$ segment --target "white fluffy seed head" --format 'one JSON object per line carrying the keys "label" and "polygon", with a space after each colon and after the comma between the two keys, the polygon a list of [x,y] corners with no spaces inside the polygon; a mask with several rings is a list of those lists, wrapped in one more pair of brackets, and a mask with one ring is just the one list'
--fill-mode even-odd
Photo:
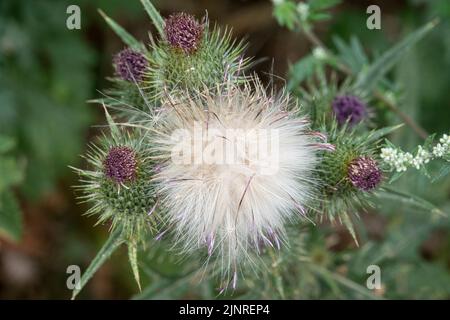
{"label": "white fluffy seed head", "polygon": [[298,215],[304,215],[309,202],[313,196],[316,183],[313,174],[316,163],[316,142],[308,127],[308,121],[298,116],[298,111],[287,95],[276,97],[267,95],[265,89],[256,81],[253,86],[239,87],[229,84],[214,90],[207,90],[194,98],[187,95],[183,98],[166,97],[153,141],[155,158],[160,161],[159,173],[154,178],[159,187],[161,203],[167,212],[168,224],[173,229],[179,246],[187,253],[203,247],[209,255],[217,257],[222,267],[223,276],[236,282],[236,271],[240,263],[251,257],[253,253],[259,253],[262,246],[279,247],[284,239],[284,225]]}

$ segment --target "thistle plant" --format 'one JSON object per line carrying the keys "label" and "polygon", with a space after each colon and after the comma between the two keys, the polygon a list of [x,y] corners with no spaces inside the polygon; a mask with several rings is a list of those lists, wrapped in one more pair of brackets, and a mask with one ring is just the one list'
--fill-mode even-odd
{"label": "thistle plant", "polygon": [[147,78],[146,74],[149,68],[149,63],[148,52],[144,47],[132,48],[128,47],[116,53],[111,61],[115,72],[114,77],[108,78],[112,84],[112,88],[105,90],[102,98],[93,100],[91,102],[104,103],[110,108],[116,110],[120,117],[128,119],[132,121],[139,118],[142,113],[149,111],[149,104],[147,96],[151,96],[151,90],[144,84]]}
{"label": "thistle plant", "polygon": [[[192,15],[185,13],[176,13],[163,20],[160,16],[158,29],[160,32],[157,39],[151,39],[151,44],[145,45],[127,39],[129,46],[115,55],[113,61],[116,77],[110,79],[113,84],[113,88],[105,90],[104,97],[92,101],[99,103],[104,103],[116,110],[121,117],[132,121],[139,121],[147,117],[146,113],[152,113],[162,96],[168,94],[174,95],[177,90],[183,92],[187,90],[197,91],[206,87],[211,88],[224,81],[241,82],[245,80],[244,71],[249,68],[251,59],[244,56],[245,45],[243,41],[233,40],[231,30],[211,25],[207,17],[198,20]],[[126,32],[108,17],[102,13],[109,24],[120,34]]]}
{"label": "thistle plant", "polygon": [[89,146],[89,151],[85,157],[90,167],[86,169],[72,168],[79,174],[81,184],[75,187],[81,194],[79,198],[81,202],[86,202],[92,206],[85,214],[98,216],[98,224],[110,223],[110,231],[120,239],[126,242],[129,250],[130,262],[138,285],[140,285],[136,256],[138,247],[147,245],[147,235],[155,232],[158,219],[154,212],[157,202],[154,187],[149,182],[154,173],[154,165],[144,144],[145,136],[140,134],[137,130],[131,132],[119,129],[114,122],[110,121],[111,135],[103,135],[99,143],[94,143]]}
{"label": "thistle plant", "polygon": [[173,95],[176,89],[182,91],[188,90],[194,91],[213,87],[229,78],[232,82],[244,82],[244,72],[248,67],[250,60],[244,56],[245,44],[232,39],[231,30],[223,30],[217,26],[211,26],[206,16],[200,21],[193,16],[185,13],[177,13],[165,19],[163,33],[158,41],[151,46],[150,67],[148,73],[148,84],[158,99],[165,93],[169,92]]}
{"label": "thistle plant", "polygon": [[356,241],[356,235],[353,226],[352,218],[358,215],[358,212],[373,206],[372,201],[372,192],[378,188],[381,184],[383,174],[376,155],[376,147],[379,142],[379,138],[387,131],[395,130],[395,127],[379,131],[374,130],[362,133],[356,128],[349,128],[348,123],[341,128],[336,122],[332,126],[328,128],[328,142],[334,146],[334,152],[324,153],[321,157],[322,160],[318,169],[319,180],[321,181],[321,190],[323,202],[322,209],[323,212],[322,219],[337,220],[346,226]]}
{"label": "thistle plant", "polygon": [[[119,88],[113,88],[103,101],[111,133],[98,145],[92,145],[86,158],[91,169],[76,169],[81,176],[82,199],[93,205],[87,213],[97,215],[100,223],[110,223],[111,237],[94,260],[81,281],[83,285],[120,243],[127,243],[134,275],[139,284],[137,249],[151,249],[156,241],[168,243],[168,255],[180,254],[186,259],[196,257],[196,268],[219,282],[218,291],[222,294],[229,288],[235,291],[248,272],[274,280],[280,297],[285,297],[283,287],[300,258],[303,264],[309,261],[302,242],[317,225],[326,221],[339,222],[346,227],[357,243],[358,235],[353,225],[354,218],[369,208],[386,188],[391,174],[387,165],[401,171],[408,165],[419,167],[438,156],[448,160],[449,138],[445,134],[432,149],[419,147],[417,155],[409,157],[391,146],[383,149],[382,138],[402,126],[378,126],[368,121],[374,109],[372,104],[379,96],[376,86],[404,51],[428,32],[433,25],[427,25],[392,48],[366,68],[347,67],[345,61],[318,42],[306,63],[311,63],[308,74],[291,79],[286,90],[279,92],[263,86],[257,77],[246,72],[250,60],[243,56],[244,44],[233,40],[230,32],[211,25],[207,18],[200,20],[186,13],[177,13],[163,19],[149,0],[141,0],[160,34],[147,45],[140,43],[104,14],[106,21],[128,46],[112,59]],[[312,23],[318,19],[319,13],[332,5],[298,4],[287,1],[274,1],[277,20],[292,29],[301,27],[313,40]],[[334,72],[329,79],[324,69],[328,64],[347,75],[343,81],[338,81]],[[259,289],[250,275],[247,286]],[[317,260],[323,277],[327,265]],[[291,73],[306,65],[301,62],[293,67]],[[120,122],[109,115],[107,108],[120,112],[113,114]]]}
{"label": "thistle plant", "polygon": [[111,220],[111,231],[120,228],[126,238],[134,242],[140,242],[145,241],[145,232],[153,230],[155,222],[152,210],[155,204],[155,196],[153,186],[148,183],[153,174],[154,169],[149,156],[143,144],[143,137],[136,136],[137,133],[119,132],[110,136],[103,136],[99,144],[91,144],[86,159],[91,166],[90,170],[74,169],[80,174],[83,184],[77,187],[84,194],[79,198],[93,205],[87,212],[88,215],[98,215],[98,225]]}

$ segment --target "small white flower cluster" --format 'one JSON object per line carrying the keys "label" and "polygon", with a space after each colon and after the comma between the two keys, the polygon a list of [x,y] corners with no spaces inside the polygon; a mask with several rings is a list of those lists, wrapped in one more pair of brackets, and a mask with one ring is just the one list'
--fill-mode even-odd
{"label": "small white flower cluster", "polygon": [[435,157],[442,157],[449,152],[450,146],[450,136],[446,134],[444,134],[439,141],[439,143],[433,148],[432,152]]}
{"label": "small white flower cluster", "polygon": [[418,149],[416,156],[414,158],[411,163],[416,169],[418,169],[424,164],[428,163],[432,157],[432,155],[426,150],[421,146],[419,146]]}
{"label": "small white flower cluster", "polygon": [[418,169],[423,165],[428,163],[431,159],[444,157],[450,153],[450,135],[444,134],[440,139],[438,144],[434,146],[431,152],[419,145],[417,153],[414,157],[410,152],[404,152],[399,149],[390,147],[382,148],[380,156],[384,162],[392,167],[397,172],[405,172],[410,165]]}
{"label": "small white flower cluster", "polygon": [[404,152],[398,149],[397,149],[390,147],[386,147],[388,148],[383,148],[381,149],[381,153],[380,155],[384,162],[388,164],[392,167],[398,172],[402,172],[407,170],[407,166],[411,163],[414,158],[412,154],[408,152]]}

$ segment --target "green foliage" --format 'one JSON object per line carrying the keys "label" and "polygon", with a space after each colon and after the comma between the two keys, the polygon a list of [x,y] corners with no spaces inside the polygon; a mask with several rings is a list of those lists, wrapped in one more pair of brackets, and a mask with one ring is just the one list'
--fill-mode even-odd
{"label": "green foliage", "polygon": [[274,16],[279,24],[286,27],[291,30],[293,30],[295,26],[295,24],[298,18],[297,17],[296,6],[294,2],[290,1],[280,1],[280,3],[275,5],[274,12]]}
{"label": "green foliage", "polygon": [[386,187],[381,188],[377,195],[381,199],[391,199],[397,201],[397,203],[402,203],[410,206],[415,207],[430,213],[431,215],[435,215],[446,216],[442,210],[435,205],[424,199],[413,194],[407,192],[403,192],[386,186]]}
{"label": "green foliage", "polygon": [[69,31],[61,26],[65,26],[66,15],[62,14],[54,14],[55,9],[64,14],[68,2],[60,0],[57,4],[53,1],[44,0],[35,2],[21,1],[3,1],[0,5],[0,73],[0,133],[13,137],[18,144],[13,153],[26,164],[24,180],[20,188],[26,196],[35,199],[52,190],[57,179],[67,173],[67,163],[73,163],[83,147],[84,133],[90,121],[90,113],[85,102],[93,87],[91,68],[94,58],[93,52],[82,41],[79,33]]}
{"label": "green foliage", "polygon": [[138,262],[138,258],[137,251],[138,253],[137,243],[134,241],[129,241],[128,246],[128,253],[130,265],[136,282],[139,288],[140,291],[141,289],[141,284],[139,271]]}
{"label": "green foliage", "polygon": [[368,92],[374,88],[381,79],[409,49],[431,31],[436,26],[437,22],[436,20],[426,24],[426,25],[410,34],[386,52],[370,65],[370,67],[360,73],[356,80],[355,87],[360,90]]}
{"label": "green foliage", "polygon": [[242,298],[263,299],[322,299],[349,298],[380,299],[375,294],[343,273],[342,268],[345,253],[333,252],[327,246],[326,241],[330,231],[324,229],[318,230],[316,226],[294,226],[289,229],[289,236],[292,245],[291,249],[278,252],[274,250],[269,250],[266,255],[268,269],[253,275],[248,275],[247,292],[243,294]]}
{"label": "green foliage", "polygon": [[146,10],[154,25],[158,31],[160,37],[164,37],[163,27],[164,29],[164,21],[160,14],[149,0],[141,0],[141,2]]}
{"label": "green foliage", "polygon": [[345,43],[345,42],[342,38],[335,36],[333,39],[337,50],[338,56],[345,64],[347,66],[351,69],[354,74],[358,74],[363,68],[367,68],[369,63],[369,59],[365,53],[361,43],[357,37],[353,36],[350,40],[349,44]]}
{"label": "green foliage", "polygon": [[292,91],[299,87],[299,86],[304,80],[309,78],[314,75],[314,72],[321,67],[322,63],[321,61],[317,59],[312,55],[308,55],[304,57],[291,66],[289,72],[289,81],[287,87],[290,91]]}
{"label": "green foliage", "polygon": [[0,234],[5,235],[16,241],[20,239],[22,232],[22,219],[19,205],[11,188],[19,184],[23,178],[23,170],[19,165],[16,158],[9,153],[15,148],[15,141],[9,137],[0,135],[0,215]]}
{"label": "green foliage", "polygon": [[340,0],[313,0],[296,2],[291,0],[282,0],[273,2],[275,3],[273,14],[279,24],[286,27],[291,30],[298,28],[309,30],[314,22],[328,20],[332,17],[327,11],[341,2]]}
{"label": "green foliage", "polygon": [[14,186],[18,184],[22,181],[23,177],[23,168],[19,167],[18,159],[11,155],[12,152],[15,146],[15,143],[13,139],[5,136],[0,136],[0,174],[1,178],[0,183],[0,193],[5,192],[10,187]]}
{"label": "green foliage", "polygon": [[20,210],[19,205],[12,191],[8,190],[0,193],[0,235],[5,235],[13,240],[19,240],[22,234],[22,219]]}
{"label": "green foliage", "polygon": [[99,12],[111,28],[120,38],[127,46],[135,50],[142,50],[143,46],[143,44],[138,41],[124,29],[113,20],[104,13],[103,11],[99,10]]}

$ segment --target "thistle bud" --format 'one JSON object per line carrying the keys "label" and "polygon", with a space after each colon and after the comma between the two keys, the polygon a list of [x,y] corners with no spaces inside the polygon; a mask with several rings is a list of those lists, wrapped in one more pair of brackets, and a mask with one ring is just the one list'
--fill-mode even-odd
{"label": "thistle bud", "polygon": [[200,22],[190,15],[185,13],[176,13],[165,20],[163,39],[157,42],[149,56],[149,72],[145,72],[149,79],[148,86],[153,94],[152,98],[162,99],[164,92],[169,91],[172,95],[181,94],[186,90],[197,93],[206,87],[210,88],[229,79],[234,83],[243,82],[246,78],[244,72],[249,64],[249,59],[244,57],[245,44],[241,41],[234,41],[229,29],[222,30],[216,26],[211,28],[209,22],[206,17]]}
{"label": "thistle bud", "polygon": [[351,162],[348,167],[347,177],[355,188],[359,189],[363,191],[368,191],[372,190],[378,186],[381,181],[382,177],[381,171],[378,166],[375,160],[369,157],[358,157]]}
{"label": "thistle bud", "polygon": [[358,98],[354,96],[348,95],[343,96],[339,96],[334,99],[332,103],[332,108],[337,121],[341,126],[347,122],[351,125],[354,125],[362,121],[367,115],[367,108],[365,104]]}
{"label": "thistle bud", "polygon": [[373,158],[374,150],[368,138],[374,132],[369,132],[362,134],[358,131],[352,130],[347,127],[338,128],[337,122],[335,122],[327,133],[328,135],[328,142],[335,146],[335,152],[323,152],[320,165],[317,171],[324,199],[326,199],[322,205],[322,210],[331,221],[337,220],[341,221],[348,230],[357,243],[357,239],[352,222],[351,215],[358,215],[359,211],[370,206],[371,191],[378,187],[382,179],[382,173],[377,163]]}
{"label": "thistle bud", "polygon": [[123,146],[118,146],[110,149],[108,154],[106,158],[103,163],[104,168],[104,172],[107,177],[113,181],[117,183],[124,183],[135,179],[137,166],[136,154],[131,148]]}
{"label": "thistle bud", "polygon": [[165,32],[166,38],[169,43],[173,48],[182,50],[185,54],[191,54],[195,52],[199,46],[203,33],[203,25],[198,22],[193,16],[185,13],[178,13],[170,16],[165,22]]}
{"label": "thistle bud", "polygon": [[133,241],[144,241],[144,235],[149,231],[153,231],[157,215],[148,213],[155,210],[156,197],[150,180],[153,173],[152,165],[140,139],[135,139],[131,135],[121,133],[104,138],[101,144],[93,146],[87,156],[92,167],[88,170],[75,169],[80,175],[82,184],[78,187],[84,194],[81,198],[93,204],[88,213],[98,216],[99,223],[111,222],[112,230],[119,227],[123,232],[125,237]]}
{"label": "thistle bud", "polygon": [[114,59],[114,63],[117,75],[124,80],[132,82],[140,82],[143,78],[145,70],[148,66],[148,62],[146,57],[141,53],[128,48],[121,51],[115,55]]}

